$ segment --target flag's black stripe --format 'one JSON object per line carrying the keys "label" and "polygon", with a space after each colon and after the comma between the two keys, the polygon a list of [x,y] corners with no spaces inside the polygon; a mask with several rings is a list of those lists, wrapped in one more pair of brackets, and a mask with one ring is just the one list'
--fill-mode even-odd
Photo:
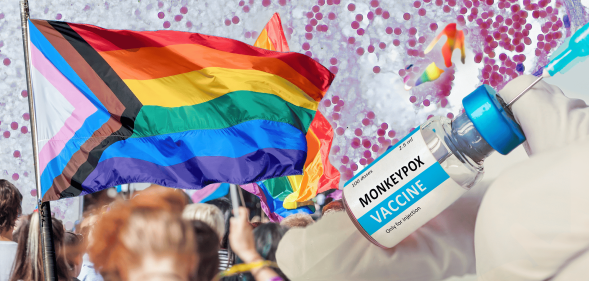
{"label": "flag's black stripe", "polygon": [[[70,197],[79,195],[82,190],[82,184],[84,181],[96,167],[101,156],[105,149],[116,142],[127,139],[133,134],[134,126],[134,122],[142,106],[141,102],[137,98],[124,82],[94,48],[90,45],[75,31],[66,22],[51,21],[47,22],[56,30],[73,46],[111,90],[125,107],[124,113],[120,116],[121,128],[110,135],[90,151],[87,161],[80,166],[72,178],[70,186],[61,192],[62,197]],[[118,115],[112,117],[119,120]]]}

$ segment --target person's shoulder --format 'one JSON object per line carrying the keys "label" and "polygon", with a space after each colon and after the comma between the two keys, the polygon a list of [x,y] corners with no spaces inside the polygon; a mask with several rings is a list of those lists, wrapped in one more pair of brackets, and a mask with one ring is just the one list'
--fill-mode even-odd
{"label": "person's shoulder", "polygon": [[3,253],[11,252],[16,253],[16,252],[18,245],[16,242],[8,241],[0,241],[0,252]]}

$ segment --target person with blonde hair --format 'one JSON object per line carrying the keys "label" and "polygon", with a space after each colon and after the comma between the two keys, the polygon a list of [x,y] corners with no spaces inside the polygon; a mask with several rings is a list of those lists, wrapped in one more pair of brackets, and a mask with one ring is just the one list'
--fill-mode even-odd
{"label": "person with blonde hair", "polygon": [[189,221],[194,221],[198,220],[203,222],[210,226],[222,240],[225,232],[225,222],[221,210],[217,207],[213,205],[204,203],[193,203],[195,204],[190,204],[185,207],[182,214],[182,218]]}
{"label": "person with blonde hair", "polygon": [[314,223],[314,222],[313,218],[309,215],[304,213],[299,213],[291,215],[290,215],[283,219],[280,223],[280,225],[290,228],[304,228]]}
{"label": "person with blonde hair", "polygon": [[186,199],[179,193],[167,188],[152,188],[142,192],[141,195],[127,201],[116,202],[109,211],[101,215],[93,230],[93,236],[101,239],[95,239],[89,248],[89,255],[95,266],[105,280],[127,280],[131,281],[148,280],[176,280],[187,281],[193,279],[199,259],[193,227],[181,218],[182,211],[186,203]]}

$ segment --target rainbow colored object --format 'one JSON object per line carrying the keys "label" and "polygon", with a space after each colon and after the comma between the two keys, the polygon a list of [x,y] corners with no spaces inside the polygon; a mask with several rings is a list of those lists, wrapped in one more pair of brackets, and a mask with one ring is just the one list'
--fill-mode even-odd
{"label": "rainbow colored object", "polygon": [[282,26],[280,17],[278,13],[275,13],[261,32],[253,46],[273,51],[285,52],[289,52],[289,48]]}
{"label": "rainbow colored object", "polygon": [[333,74],[314,60],[302,54],[274,52],[257,48],[235,40],[187,32],[110,30],[90,25],[32,19],[29,24],[32,81],[36,107],[42,201],[46,201],[87,194],[124,183],[145,182],[185,189],[199,189],[209,184],[223,182],[241,184],[302,173],[307,153],[306,135],[318,105],[334,78]]}
{"label": "rainbow colored object", "polygon": [[423,83],[433,81],[439,78],[442,73],[445,71],[439,68],[438,68],[434,61],[431,64],[427,66],[427,67],[420,77],[416,80],[415,85],[416,86],[417,86]]}
{"label": "rainbow colored object", "polygon": [[[303,175],[287,176],[289,185],[293,192],[284,199],[284,207],[288,209],[294,209],[300,206],[306,204],[319,193],[323,192],[330,189],[337,189],[340,177],[339,171],[331,164],[328,157],[333,139],[333,130],[331,126],[324,116],[318,111],[313,120],[306,135],[307,143],[307,158],[304,167],[304,171]],[[288,52],[289,50],[282,26],[279,14],[275,13],[257,39],[255,45],[257,47],[284,52]]]}
{"label": "rainbow colored object", "polygon": [[254,195],[260,198],[261,207],[271,222],[279,222],[284,218],[290,215],[300,213],[313,214],[315,211],[314,203],[312,201],[308,201],[301,203],[295,203],[298,204],[295,209],[291,209],[285,208],[284,200],[293,192],[291,185],[287,177],[280,177],[254,183],[240,185],[241,188]]}
{"label": "rainbow colored object", "polygon": [[451,67],[452,65],[451,59],[454,49],[461,49],[461,60],[464,65],[465,61],[465,56],[464,31],[456,29],[456,23],[450,23],[444,28],[428,46],[424,52],[425,54],[429,53],[441,38],[444,34],[447,36],[447,40],[441,49],[445,64],[446,67]]}

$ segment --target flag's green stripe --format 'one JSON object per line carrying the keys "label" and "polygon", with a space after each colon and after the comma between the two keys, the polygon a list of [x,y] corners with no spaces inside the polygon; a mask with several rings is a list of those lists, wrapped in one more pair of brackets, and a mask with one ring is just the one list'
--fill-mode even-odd
{"label": "flag's green stripe", "polygon": [[274,198],[283,201],[285,200],[287,196],[291,194],[293,190],[287,177],[279,177],[277,178],[272,178],[264,181],[264,184],[267,188],[269,194]]}
{"label": "flag's green stripe", "polygon": [[188,106],[177,107],[143,106],[135,121],[133,138],[143,137],[182,132],[192,130],[202,130],[227,128],[251,120],[266,120],[287,123],[306,133],[315,115],[315,111],[293,105],[274,95],[248,91],[236,91],[224,95],[205,103]]}

